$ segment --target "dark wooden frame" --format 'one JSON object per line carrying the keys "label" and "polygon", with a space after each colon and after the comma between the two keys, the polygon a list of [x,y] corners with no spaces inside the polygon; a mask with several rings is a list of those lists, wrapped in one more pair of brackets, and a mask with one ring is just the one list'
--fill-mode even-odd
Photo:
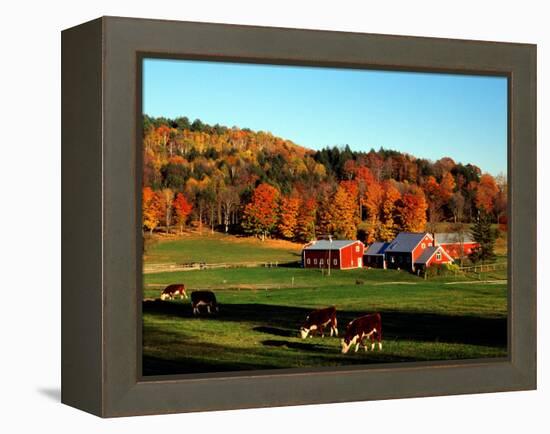
{"label": "dark wooden frame", "polygon": [[[105,17],[62,31],[62,402],[103,417],[288,405],[536,389],[536,45],[256,27]],[[260,371],[190,376],[146,378],[140,377],[141,259],[139,202],[140,198],[139,105],[141,79],[137,65],[143,55],[175,58],[229,60],[244,62],[503,75],[509,78],[509,163],[510,251],[508,340],[509,358],[452,362],[386,364],[332,369]]]}

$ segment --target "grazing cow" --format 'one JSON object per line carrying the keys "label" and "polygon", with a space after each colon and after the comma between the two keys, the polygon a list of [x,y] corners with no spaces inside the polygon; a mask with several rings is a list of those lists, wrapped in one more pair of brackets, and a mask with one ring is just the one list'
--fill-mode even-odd
{"label": "grazing cow", "polygon": [[333,332],[337,337],[338,335],[336,313],[336,308],[334,306],[326,308],[320,309],[311,312],[307,317],[300,329],[301,338],[305,339],[309,333],[311,338],[318,331],[320,332],[322,337],[324,337],[324,327],[330,324],[330,336],[333,336]]}
{"label": "grazing cow", "polygon": [[185,296],[185,298],[189,298],[188,297],[185,290],[185,285],[183,284],[171,284],[164,289],[161,294],[161,300],[172,299],[179,294],[182,300]]}
{"label": "grazing cow", "polygon": [[341,352],[345,354],[348,352],[352,345],[356,345],[355,352],[357,352],[361,344],[363,344],[366,352],[368,350],[367,345],[363,342],[367,339],[371,339],[371,351],[373,351],[375,346],[375,336],[379,346],[379,350],[382,350],[382,338],[381,317],[379,313],[374,313],[355,319],[348,324],[345,336],[341,341],[342,348]]}
{"label": "grazing cow", "polygon": [[193,314],[195,315],[200,313],[199,306],[206,306],[209,314],[213,311],[218,312],[219,310],[217,302],[215,295],[212,291],[204,290],[194,291],[191,294],[191,301],[193,310]]}

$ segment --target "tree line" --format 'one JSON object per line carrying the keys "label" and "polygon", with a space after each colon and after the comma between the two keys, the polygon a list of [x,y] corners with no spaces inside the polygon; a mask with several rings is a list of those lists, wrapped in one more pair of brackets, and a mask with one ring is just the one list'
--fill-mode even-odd
{"label": "tree line", "polygon": [[434,162],[396,151],[383,149],[360,152],[351,150],[349,146],[328,147],[318,151],[310,150],[268,132],[206,124],[200,120],[155,118],[144,115],[143,121],[143,228],[151,232],[161,225],[168,230],[175,225],[182,231],[189,223],[198,228],[253,235],[261,238],[272,237],[304,242],[329,234],[339,238],[359,238],[366,242],[393,239],[398,232],[433,230],[438,222],[468,223],[477,221],[481,215],[489,222],[506,223],[507,182],[504,176],[494,177],[474,165],[458,163],[447,157]]}

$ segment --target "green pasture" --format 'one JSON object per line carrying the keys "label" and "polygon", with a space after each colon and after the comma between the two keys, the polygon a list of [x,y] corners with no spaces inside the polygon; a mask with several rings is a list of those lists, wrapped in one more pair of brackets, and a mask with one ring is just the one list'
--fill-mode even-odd
{"label": "green pasture", "polygon": [[[349,270],[332,270],[330,276],[320,270],[304,269],[294,266],[265,267],[261,266],[197,270],[146,274],[143,281],[143,369],[145,375],[156,375],[304,367],[326,367],[391,362],[449,360],[507,356],[507,298],[506,269],[480,275],[471,273],[425,280],[405,271],[371,269]],[[267,262],[291,263],[299,259],[300,251],[290,244],[273,245],[250,239],[240,239],[218,235],[206,237],[192,236],[178,240],[162,241],[149,246],[145,262],[184,262],[203,261],[208,263]],[[354,318],[369,312],[381,312],[383,327],[383,351],[341,354],[339,339],[334,337],[299,339],[298,333],[299,326],[311,310],[332,305],[337,307],[340,334],[344,334],[346,324]],[[170,283],[184,283],[190,292],[197,289],[210,289],[215,292],[220,306],[219,315],[193,317],[189,300],[159,301],[160,291]]]}
{"label": "green pasture", "polygon": [[[498,357],[506,355],[507,285],[502,283],[482,283],[465,280],[461,282],[427,281],[404,272],[375,270],[334,271],[330,277],[316,271],[286,268],[248,268],[244,269],[209,270],[146,275],[144,297],[155,298],[164,284],[181,281],[192,288],[210,288],[215,290],[220,306],[219,315],[193,317],[189,300],[165,301],[145,301],[143,307],[144,374],[154,375],[280,368],[336,366],[354,364]],[[339,353],[339,340],[333,337],[300,339],[297,332],[300,325],[311,309],[335,305],[338,311],[339,331],[343,333],[348,322],[357,316],[376,311],[382,314],[384,346],[382,352],[363,352],[344,355]],[[293,275],[295,287],[290,283]]]}

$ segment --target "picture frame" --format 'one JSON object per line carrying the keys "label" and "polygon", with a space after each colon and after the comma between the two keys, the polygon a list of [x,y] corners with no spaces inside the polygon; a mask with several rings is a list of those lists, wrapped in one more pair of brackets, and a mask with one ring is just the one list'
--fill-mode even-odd
{"label": "picture frame", "polygon": [[[102,18],[62,31],[62,403],[103,417],[107,417],[357,401],[536,389],[536,45],[399,36],[110,17]],[[141,376],[141,266],[140,163],[141,76],[138,65],[143,56],[275,64],[508,76],[508,131],[509,227],[508,358],[437,362],[414,362],[300,370],[292,369],[145,378]]]}

